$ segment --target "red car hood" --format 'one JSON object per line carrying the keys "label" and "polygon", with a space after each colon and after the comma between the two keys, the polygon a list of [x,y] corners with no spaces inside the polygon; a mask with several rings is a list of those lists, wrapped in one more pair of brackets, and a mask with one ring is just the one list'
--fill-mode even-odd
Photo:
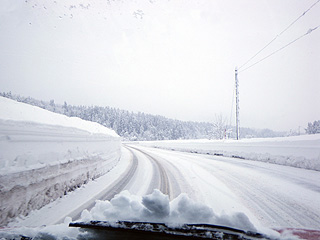
{"label": "red car hood", "polygon": [[305,229],[291,228],[287,228],[285,229],[277,229],[275,230],[282,234],[280,235],[287,236],[295,236],[301,238],[299,239],[310,240],[320,240],[320,230]]}

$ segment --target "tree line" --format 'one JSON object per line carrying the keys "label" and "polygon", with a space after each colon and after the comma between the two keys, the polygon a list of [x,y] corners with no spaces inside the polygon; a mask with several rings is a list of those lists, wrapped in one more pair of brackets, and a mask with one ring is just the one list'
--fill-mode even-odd
{"label": "tree line", "polygon": [[[54,100],[47,101],[39,100],[29,97],[25,97],[7,92],[9,93],[2,92],[0,96],[6,97],[14,100],[36,106],[44,109],[71,117],[78,117],[84,120],[96,122],[108,128],[112,129],[125,140],[133,141],[156,140],[198,139],[214,139],[235,138],[235,132],[234,127],[228,126],[221,116],[218,116],[213,123],[203,122],[183,121],[174,119],[170,119],[163,116],[148,114],[141,112],[136,113],[106,106],[105,107],[97,106],[78,106],[67,104],[65,101],[64,104],[56,104]],[[266,129],[259,130],[247,128],[241,128],[241,133],[240,137],[273,137],[282,136],[285,134]]]}

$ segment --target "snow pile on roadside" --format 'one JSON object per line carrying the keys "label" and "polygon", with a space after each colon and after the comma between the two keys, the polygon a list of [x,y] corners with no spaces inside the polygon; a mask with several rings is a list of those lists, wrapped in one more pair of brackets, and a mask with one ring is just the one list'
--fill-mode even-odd
{"label": "snow pile on roadside", "polygon": [[320,171],[320,134],[316,134],[312,135],[306,135],[287,137],[252,139],[230,140],[182,140],[139,142],[139,144],[146,146],[179,151],[196,153],[230,157],[243,158],[243,159],[260,161],[295,167]]}
{"label": "snow pile on roadside", "polygon": [[78,118],[72,118],[33,106],[2,97],[0,98],[0,174],[6,174],[38,168],[50,165],[60,164],[76,160],[108,153],[108,145],[116,143],[115,147],[120,148],[120,138],[115,132],[97,123],[82,120]]}
{"label": "snow pile on roadside", "polygon": [[80,229],[74,228],[70,228],[68,227],[71,220],[70,218],[66,218],[64,223],[53,225],[39,227],[33,228],[28,227],[10,228],[0,228],[0,239],[22,239],[37,239],[46,240],[44,239],[53,240],[69,240],[82,239],[87,239],[85,238],[80,238],[88,233],[83,233],[78,230]]}
{"label": "snow pile on roadside", "polygon": [[38,107],[23,103],[19,102],[0,96],[0,119],[7,120],[29,122],[51,125],[65,127],[81,129],[90,133],[102,134],[106,134],[115,137],[119,137],[114,131],[94,122],[86,121],[76,117],[68,117],[64,115],[52,112]]}
{"label": "snow pile on roadside", "polygon": [[111,130],[106,128],[101,125],[76,118],[71,118],[42,109],[37,107],[0,97],[0,213],[0,225],[5,225],[13,218],[21,214],[26,215],[32,210],[37,209],[62,196],[92,179],[99,177],[112,169],[118,163],[121,153],[121,146],[120,137]]}
{"label": "snow pile on roadside", "polygon": [[[215,214],[213,210],[204,204],[195,202],[189,198],[186,194],[181,194],[170,202],[168,196],[163,194],[158,190],[154,190],[153,194],[147,195],[142,197],[130,194],[128,191],[124,191],[117,195],[111,201],[97,201],[95,207],[90,211],[84,209],[80,221],[86,222],[99,220],[113,222],[116,227],[116,222],[121,220],[143,222],[150,222],[163,223],[173,227],[178,227],[186,223],[205,223],[231,227],[248,231],[257,231],[255,227],[250,221],[246,215],[242,213],[235,213],[232,215],[223,215],[219,216]],[[76,228],[67,228],[72,219],[67,218],[63,224],[34,228],[27,228],[27,227],[11,229],[0,229],[0,237],[10,237],[20,235],[31,237],[35,239],[41,238],[60,239],[83,239],[90,238],[89,232],[80,231]],[[277,234],[270,230],[268,233]]]}
{"label": "snow pile on roadside", "polygon": [[128,191],[124,191],[117,195],[110,201],[96,201],[96,205],[91,211],[85,210],[82,213],[80,221],[85,221],[85,222],[93,220],[117,222],[115,221],[128,221],[147,222],[164,223],[176,226],[187,223],[193,224],[202,223],[212,224],[232,227],[249,231],[256,231],[256,229],[247,216],[243,213],[235,213],[232,215],[218,215],[209,207],[204,204],[195,202],[188,197],[187,194],[181,194],[170,202],[169,197],[158,190],[154,190],[152,194],[141,197],[130,194]]}
{"label": "snow pile on roadside", "polygon": [[114,149],[116,146],[118,152],[120,147],[120,137],[113,131],[97,123],[82,120],[82,119],[70,117],[52,112],[33,106],[2,97],[0,99],[0,175],[5,175],[21,171],[39,168],[49,165],[51,166],[89,157],[108,154],[110,149]]}

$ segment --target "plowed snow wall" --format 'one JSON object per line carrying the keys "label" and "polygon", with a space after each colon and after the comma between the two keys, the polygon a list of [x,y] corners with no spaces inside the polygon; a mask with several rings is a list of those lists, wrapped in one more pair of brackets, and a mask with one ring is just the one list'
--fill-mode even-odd
{"label": "plowed snow wall", "polygon": [[315,134],[313,135],[306,135],[278,138],[255,139],[229,140],[181,140],[140,142],[141,145],[186,152],[205,154],[246,159],[271,163],[307,169],[320,171],[320,134]]}
{"label": "plowed snow wall", "polygon": [[47,204],[51,201],[58,198],[87,182],[104,174],[109,171],[119,162],[121,145],[119,138],[103,134],[94,134],[74,128],[68,128],[64,127],[22,122],[6,121],[0,120],[0,126],[0,219],[0,225],[6,225],[12,218],[22,215],[27,215],[31,210],[38,209]]}

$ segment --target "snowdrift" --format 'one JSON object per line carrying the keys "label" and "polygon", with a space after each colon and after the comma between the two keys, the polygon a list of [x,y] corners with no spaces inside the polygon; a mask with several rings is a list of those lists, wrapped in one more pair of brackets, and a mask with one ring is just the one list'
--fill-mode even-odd
{"label": "snowdrift", "polygon": [[237,228],[249,231],[256,231],[255,227],[244,213],[238,212],[228,215],[225,214],[217,215],[214,210],[202,203],[195,202],[189,198],[187,194],[181,194],[170,202],[169,197],[161,192],[160,190],[155,189],[152,194],[141,197],[130,194],[128,191],[124,191],[117,195],[110,201],[96,201],[96,205],[89,211],[85,209],[82,213],[80,221],[88,222],[92,220],[108,221],[112,222],[123,221],[150,222],[157,223],[165,223],[174,226],[179,226],[186,223],[190,224],[201,223],[213,224]]}
{"label": "snowdrift", "polygon": [[[164,223],[167,227],[180,228],[186,223],[193,224],[199,223],[204,224],[213,224],[238,228],[245,231],[257,231],[256,227],[250,221],[248,217],[243,213],[239,212],[229,215],[224,214],[220,215],[216,214],[213,209],[202,203],[193,202],[186,194],[182,194],[169,202],[169,197],[158,190],[154,190],[150,195],[141,196],[134,195],[126,191],[121,192],[109,201],[97,201],[95,206],[89,211],[85,210],[82,212],[80,221],[89,223],[91,221],[108,221],[110,225],[116,228],[119,227],[118,221],[139,222],[146,222],[148,227],[145,231],[149,231],[153,223]],[[36,239],[46,239],[50,237],[50,239],[95,239],[96,235],[92,235],[90,231],[76,229],[67,227],[71,221],[71,218],[66,218],[63,224],[48,226],[44,226],[36,228],[29,228],[25,227],[0,230],[0,237],[11,238],[21,235],[27,236]],[[279,234],[269,229],[263,229],[269,234],[275,234],[279,237]],[[133,226],[133,228],[138,228],[138,226]]]}
{"label": "snowdrift", "polygon": [[229,157],[233,157],[251,160],[260,161],[283,165],[307,169],[320,171],[320,134],[315,134],[313,135],[305,135],[288,137],[252,139],[230,140],[177,140],[167,141],[139,142],[141,145],[172,150],[205,154]]}
{"label": "snowdrift", "polygon": [[120,138],[115,132],[96,123],[82,120],[78,118],[71,118],[36,107],[0,97],[0,209],[1,213],[0,220],[1,225],[7,224],[13,218],[21,214],[26,215],[32,210],[39,208],[79,186],[110,171],[118,163],[121,153],[121,147]]}

